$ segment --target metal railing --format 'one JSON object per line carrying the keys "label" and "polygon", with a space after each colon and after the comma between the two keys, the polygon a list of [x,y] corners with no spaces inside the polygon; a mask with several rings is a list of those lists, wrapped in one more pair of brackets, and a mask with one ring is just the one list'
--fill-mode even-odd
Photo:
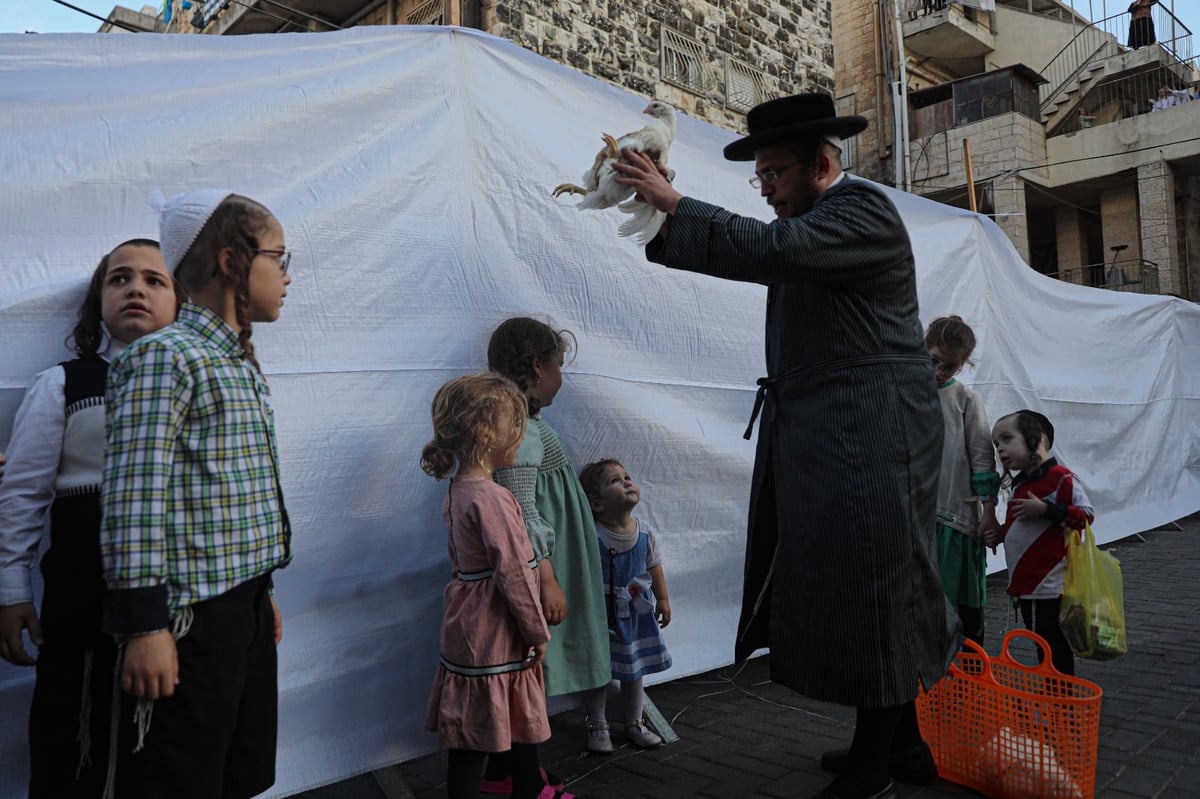
{"label": "metal railing", "polygon": [[1046,275],[1066,282],[1124,292],[1151,294],[1159,293],[1158,265],[1154,262],[1143,259],[1127,259],[1087,265],[1062,270]]}
{"label": "metal railing", "polygon": [[1167,113],[1178,105],[1200,100],[1200,87],[1196,83],[1197,61],[1186,64],[1161,65],[1109,81],[1104,81],[1081,92],[1075,111],[1064,114],[1062,119],[1053,118],[1048,125],[1048,137],[1071,133],[1148,113]]}
{"label": "metal railing", "polygon": [[[1130,50],[1127,46],[1130,14],[1123,12],[1084,26],[1039,72],[1049,81],[1040,88],[1042,111],[1092,63]],[[1192,31],[1160,3],[1151,8],[1154,22],[1156,43],[1152,46],[1162,49],[1169,60],[1187,63],[1192,60]]]}
{"label": "metal railing", "polygon": [[907,21],[914,21],[928,16],[951,15],[958,15],[970,22],[985,27],[990,33],[994,34],[994,15],[990,12],[984,11],[955,2],[947,2],[947,0],[906,0],[901,5]]}

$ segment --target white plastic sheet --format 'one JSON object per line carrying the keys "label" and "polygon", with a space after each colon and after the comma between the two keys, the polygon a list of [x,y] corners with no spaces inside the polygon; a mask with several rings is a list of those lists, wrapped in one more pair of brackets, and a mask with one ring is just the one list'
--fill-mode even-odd
{"label": "white plastic sheet", "polygon": [[[281,647],[281,726],[276,797],[430,751],[436,740],[420,728],[435,660],[441,589],[449,571],[438,507],[444,488],[419,471],[416,457],[429,435],[428,403],[449,376],[484,368],[487,332],[509,314],[547,314],[579,336],[579,353],[547,418],[564,436],[577,467],[600,455],[621,457],[643,486],[644,514],[659,530],[676,615],[667,637],[677,665],[664,678],[682,677],[730,662],[739,593],[752,445],[740,438],[762,367],[763,290],[648,265],[640,249],[615,236],[619,212],[579,212],[549,189],[588,167],[605,130],[616,135],[639,126],[644,100],[503,41],[462,29],[391,27],[329,33],[239,37],[70,35],[0,36],[0,402],[0,445],[33,373],[68,356],[61,344],[98,256],[126,237],[156,235],[150,192],[228,186],[268,204],[284,224],[295,276],[281,321],[255,329],[256,348],[274,390],[285,493],[296,532],[294,565],[276,576],[286,629]],[[993,415],[1031,405],[1055,420],[1060,456],[1082,476],[1097,507],[1097,536],[1108,541],[1200,508],[1200,390],[1197,306],[1175,300],[1078,288],[1040,277],[1024,266],[998,228],[985,219],[893,191],[915,242],[924,317],[956,312],[972,323],[981,341],[971,376]],[[681,191],[766,219],[770,211],[745,183],[750,168],[719,157],[733,134],[681,115],[671,159]],[[0,799],[22,796],[26,778],[24,725],[33,673],[2,664],[0,676]]]}

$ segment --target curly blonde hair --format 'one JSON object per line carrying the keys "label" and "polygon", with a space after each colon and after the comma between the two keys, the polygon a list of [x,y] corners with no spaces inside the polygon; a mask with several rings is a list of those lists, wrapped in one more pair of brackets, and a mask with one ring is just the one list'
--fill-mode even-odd
{"label": "curly blonde hair", "polygon": [[501,428],[506,415],[511,419],[518,436],[523,433],[527,418],[526,398],[514,382],[499,374],[488,372],[454,378],[440,388],[432,401],[431,410],[434,436],[423,448],[420,460],[421,468],[436,479],[444,478],[463,465],[481,461],[485,452],[498,446],[510,446],[514,440],[511,432]]}

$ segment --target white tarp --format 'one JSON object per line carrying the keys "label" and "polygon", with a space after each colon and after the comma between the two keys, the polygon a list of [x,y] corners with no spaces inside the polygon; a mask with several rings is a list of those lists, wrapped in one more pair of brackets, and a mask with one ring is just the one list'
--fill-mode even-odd
{"label": "white tarp", "polygon": [[[0,447],[31,375],[66,356],[62,343],[95,261],[118,240],[157,233],[146,196],[200,187],[229,187],[267,203],[284,224],[295,276],[281,322],[257,327],[254,340],[274,391],[284,487],[295,530],[295,563],[276,578],[284,619],[278,797],[432,750],[436,742],[420,725],[436,658],[440,595],[448,570],[439,504],[444,489],[417,469],[418,452],[429,436],[428,401],[447,377],[484,368],[487,332],[508,314],[545,313],[578,335],[580,347],[561,395],[545,416],[563,434],[577,467],[596,456],[620,456],[643,486],[644,514],[659,528],[676,615],[668,635],[677,678],[730,662],[739,593],[752,445],[741,438],[762,364],[763,289],[651,266],[637,247],[615,236],[619,212],[579,212],[549,191],[589,167],[603,130],[617,135],[640,126],[645,100],[492,37],[456,29],[391,27],[329,33],[236,37],[131,35],[2,35],[0,48]],[[1109,540],[1177,518],[1200,507],[1199,309],[1183,301],[1072,287],[1032,273],[991,221],[893,191],[915,241],[924,318],[955,311],[973,324],[980,340],[972,375],[993,416],[1024,406],[1040,407],[1056,422],[1061,457],[1083,477],[1098,509],[1098,537]],[[745,182],[751,167],[720,158],[731,133],[682,116],[671,158],[680,190],[765,219],[770,211]],[[24,723],[33,674],[2,664],[0,679],[0,799],[24,795]]]}

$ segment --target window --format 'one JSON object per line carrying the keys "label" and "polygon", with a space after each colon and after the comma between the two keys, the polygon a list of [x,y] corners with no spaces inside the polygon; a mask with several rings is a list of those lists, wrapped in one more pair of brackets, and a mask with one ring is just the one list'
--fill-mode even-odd
{"label": "window", "polygon": [[[846,171],[853,168],[858,140],[858,136],[856,135],[842,141],[841,154],[841,168]],[[853,115],[856,113],[856,98],[853,93],[836,99],[835,103],[837,116]]]}
{"label": "window", "polygon": [[767,99],[766,95],[765,76],[761,71],[732,57],[727,57],[725,73],[726,91],[725,105],[729,109],[744,113]]}
{"label": "window", "polygon": [[663,81],[699,94],[705,94],[712,82],[707,64],[707,55],[703,45],[666,26],[662,26],[660,46],[661,60],[660,68]]}
{"label": "window", "polygon": [[953,87],[954,121],[956,127],[1014,111],[1021,113],[1035,120],[1040,119],[1037,88],[1029,79],[1010,70],[1004,70],[956,82]]}
{"label": "window", "polygon": [[405,24],[420,25],[444,25],[444,0],[425,0],[405,16]]}

